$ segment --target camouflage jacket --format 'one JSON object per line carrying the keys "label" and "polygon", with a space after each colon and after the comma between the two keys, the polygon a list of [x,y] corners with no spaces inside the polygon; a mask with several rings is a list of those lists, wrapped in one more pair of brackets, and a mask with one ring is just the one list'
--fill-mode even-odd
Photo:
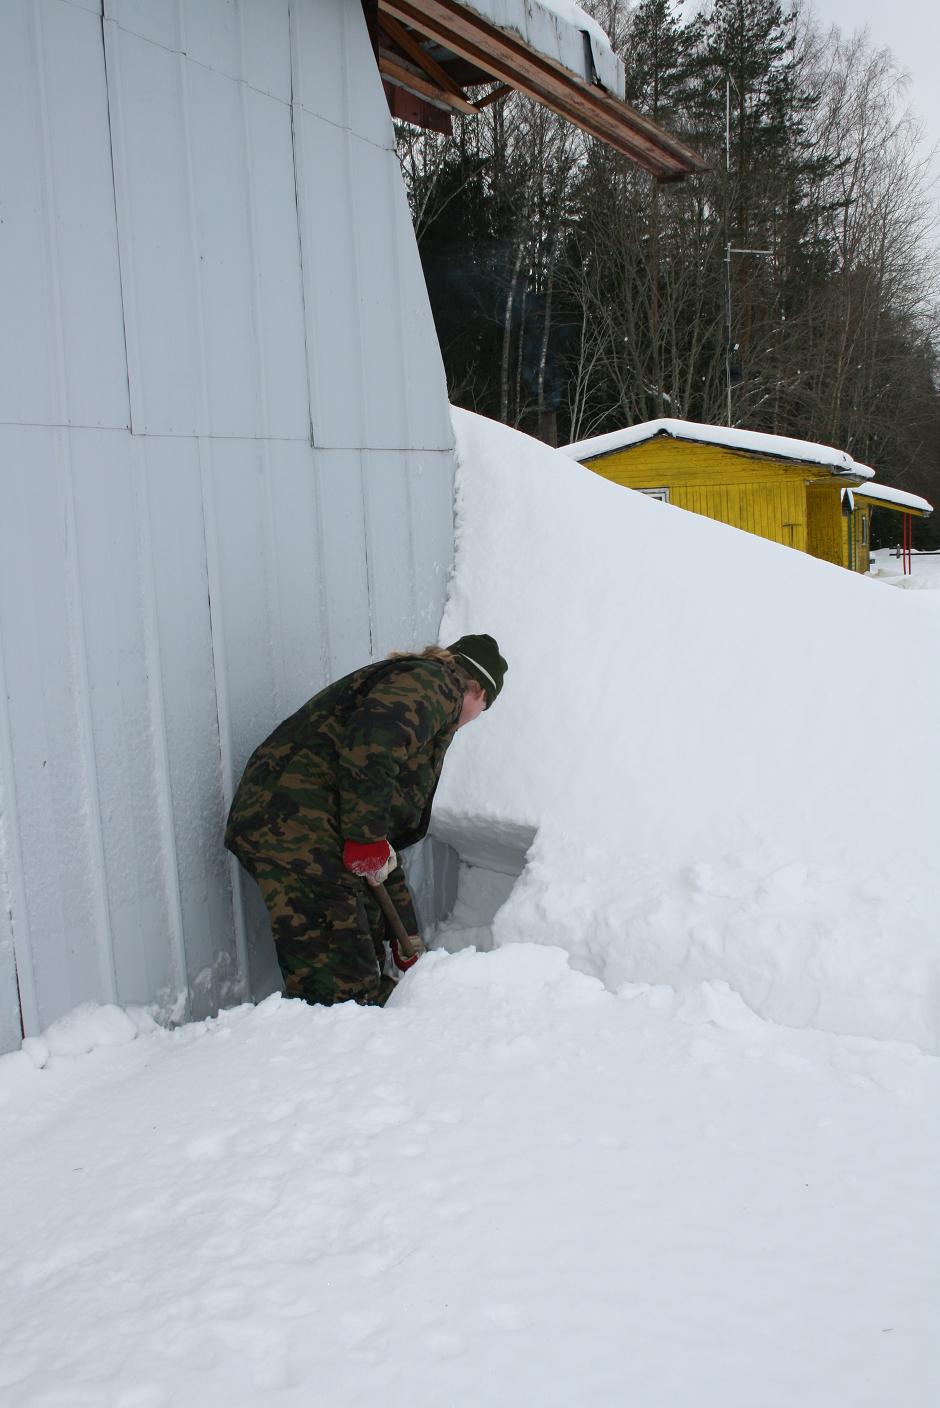
{"label": "camouflage jacket", "polygon": [[326,880],[342,872],[341,854],[343,841],[371,842],[387,837],[396,849],[412,845],[425,835],[444,756],[457,728],[466,683],[458,669],[444,661],[421,657],[408,657],[369,665],[325,688],[285,721],[253,752],[232,803],[225,835],[226,846],[250,866],[250,857],[274,859],[303,868],[310,863]]}

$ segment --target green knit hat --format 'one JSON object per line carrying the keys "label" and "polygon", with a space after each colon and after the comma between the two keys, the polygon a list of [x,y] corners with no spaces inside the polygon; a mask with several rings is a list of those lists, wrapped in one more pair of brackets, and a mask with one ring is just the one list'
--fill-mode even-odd
{"label": "green knit hat", "polygon": [[486,706],[488,709],[501,690],[508,666],[506,661],[500,653],[496,640],[488,634],[473,634],[463,636],[446,649],[453,655],[464,670],[482,686],[486,696]]}

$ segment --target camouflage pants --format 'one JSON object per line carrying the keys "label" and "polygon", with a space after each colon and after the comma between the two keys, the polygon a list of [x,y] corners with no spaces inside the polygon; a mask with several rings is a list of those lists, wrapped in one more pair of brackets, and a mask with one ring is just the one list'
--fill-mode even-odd
{"label": "camouflage pants", "polygon": [[349,1000],[367,1004],[381,1003],[388,994],[391,985],[381,977],[387,921],[362,881],[350,875],[331,883],[266,861],[252,868],[268,910],[279,965],[284,979],[286,995],[326,1005]]}
{"label": "camouflage pants", "polygon": [[[395,983],[380,976],[387,936],[385,917],[366,883],[345,869],[334,801],[325,789],[315,795],[308,788],[307,815],[283,816],[276,805],[240,828],[230,820],[225,843],[258,884],[268,910],[277,955],[287,995],[326,1005],[349,1000],[367,1004],[383,1003]],[[408,931],[417,933],[417,921],[403,871],[399,865],[390,875],[385,885]]]}

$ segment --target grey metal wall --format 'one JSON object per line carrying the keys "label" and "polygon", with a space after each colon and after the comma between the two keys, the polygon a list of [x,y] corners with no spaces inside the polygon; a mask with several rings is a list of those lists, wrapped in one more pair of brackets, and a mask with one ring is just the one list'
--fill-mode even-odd
{"label": "grey metal wall", "polygon": [[233,784],[254,744],[325,681],[386,650],[435,639],[452,549],[452,441],[444,378],[384,100],[358,0],[104,0],[9,0],[0,7],[0,942],[0,1050],[18,1042],[17,978],[26,1032],[35,1032],[79,1001],[154,1002],[176,1017],[202,1015],[247,993],[250,964],[256,992],[273,982],[273,959],[260,905],[219,840]]}

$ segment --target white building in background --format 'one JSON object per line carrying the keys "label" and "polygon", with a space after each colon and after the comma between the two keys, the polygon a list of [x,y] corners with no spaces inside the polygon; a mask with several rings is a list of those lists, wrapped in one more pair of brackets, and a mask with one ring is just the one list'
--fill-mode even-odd
{"label": "white building in background", "polygon": [[391,649],[435,640],[452,552],[452,439],[444,376],[397,160],[390,111],[441,128],[449,111],[476,108],[504,84],[521,87],[668,180],[701,168],[694,156],[622,103],[622,70],[590,22],[529,0],[388,0],[195,0],[3,0],[0,24],[0,1051],[11,1048],[81,1001],[156,1004],[169,1018],[197,1018],[277,983],[262,903],[221,846],[228,799],[251,748],[325,681]]}

